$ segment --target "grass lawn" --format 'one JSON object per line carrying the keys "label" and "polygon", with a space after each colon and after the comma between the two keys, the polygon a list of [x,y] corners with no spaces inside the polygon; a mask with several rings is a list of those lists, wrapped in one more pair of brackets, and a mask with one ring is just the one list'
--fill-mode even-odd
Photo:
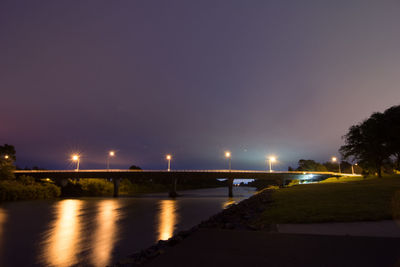
{"label": "grass lawn", "polygon": [[321,183],[298,185],[277,190],[272,193],[273,201],[269,209],[263,213],[258,223],[300,223],[323,222],[337,222],[383,220],[396,218],[400,218],[400,175],[380,178],[374,178],[366,179],[353,177],[331,178]]}

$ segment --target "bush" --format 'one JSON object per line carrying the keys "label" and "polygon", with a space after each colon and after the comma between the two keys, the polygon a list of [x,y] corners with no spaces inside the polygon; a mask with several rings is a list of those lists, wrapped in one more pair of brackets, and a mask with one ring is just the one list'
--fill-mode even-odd
{"label": "bush", "polygon": [[[53,184],[49,183],[35,183],[35,182],[28,184],[24,184],[19,181],[13,181],[10,180],[6,181],[0,181],[0,201],[28,200],[37,199],[42,199],[55,198],[60,196],[61,192],[60,188]],[[29,180],[31,179],[25,178]]]}
{"label": "bush", "polygon": [[13,172],[15,169],[15,167],[10,163],[3,160],[0,160],[0,181],[3,180],[11,180],[15,179],[14,173]]}
{"label": "bush", "polygon": [[24,185],[33,185],[35,184],[35,180],[34,178],[30,176],[23,175],[19,177],[18,176],[17,181],[23,184]]}
{"label": "bush", "polygon": [[169,190],[169,186],[168,185],[152,183],[153,182],[141,183],[133,183],[128,179],[123,179],[120,184],[119,191],[121,194],[128,195],[132,195],[144,193],[163,192],[165,192]]}
{"label": "bush", "polygon": [[113,192],[113,183],[107,181],[103,179],[97,179],[92,178],[88,179],[81,179],[78,181],[70,181],[66,186],[62,188],[62,197],[72,196],[76,197],[87,196],[111,196]]}
{"label": "bush", "polygon": [[89,196],[107,196],[112,195],[113,191],[113,183],[102,179],[81,179],[79,182],[81,183],[83,191],[87,192]]}

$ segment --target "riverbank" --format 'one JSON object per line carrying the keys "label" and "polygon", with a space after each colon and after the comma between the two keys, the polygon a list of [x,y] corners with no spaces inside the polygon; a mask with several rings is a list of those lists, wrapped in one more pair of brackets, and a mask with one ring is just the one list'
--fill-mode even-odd
{"label": "riverbank", "polygon": [[[250,198],[231,206],[214,216],[188,231],[180,233],[167,241],[162,241],[146,250],[133,254],[128,258],[119,262],[116,266],[136,266],[144,263],[150,266],[166,266],[170,263],[176,266],[218,266],[222,262],[231,266],[244,266],[240,259],[232,255],[234,251],[242,253],[242,257],[251,262],[254,257],[258,258],[257,265],[262,265],[267,258],[270,265],[292,265],[297,262],[303,262],[312,266],[329,265],[334,261],[327,262],[318,257],[310,262],[303,260],[308,258],[300,256],[311,251],[322,256],[327,248],[343,251],[344,257],[335,257],[336,263],[344,266],[349,262],[364,262],[368,266],[382,266],[383,261],[374,261],[366,257],[361,257],[372,247],[378,247],[379,257],[384,257],[386,252],[394,253],[392,247],[386,244],[394,245],[395,253],[400,253],[400,244],[398,224],[392,219],[398,218],[400,204],[400,179],[398,175],[381,179],[346,178],[332,179],[318,184],[298,185],[286,188],[273,190],[264,190]],[[272,246],[269,242],[273,242],[280,250],[295,254],[296,261],[280,261],[276,259],[272,263],[269,257],[275,258],[276,254],[268,252],[268,257],[265,251],[254,256],[256,250],[253,245],[259,243],[260,246]],[[310,225],[308,230],[292,223],[302,223],[300,226],[307,226],[307,222],[331,222],[339,221],[348,222],[359,221],[355,224],[318,224]],[[388,229],[387,224],[391,225],[392,231],[383,236],[376,237],[376,229]],[[356,230],[364,229],[364,239],[349,237]],[[353,244],[352,251],[357,250],[347,261],[348,256],[343,248],[347,248],[347,244]],[[364,220],[391,220],[389,221],[379,221],[371,227],[365,227]],[[298,248],[286,247],[285,242],[281,242],[279,238],[285,239],[292,244],[298,242]],[[214,251],[209,249],[211,244],[220,244]],[[334,232],[345,237],[335,238],[331,237]],[[199,265],[199,261],[192,261],[203,257],[206,261]],[[391,263],[396,262],[397,258],[389,255]],[[258,240],[259,235],[265,236],[265,240]],[[320,237],[313,237],[319,230]],[[185,255],[180,259],[176,253]],[[280,237],[275,241],[276,237],[278,233]],[[299,237],[299,233],[307,235]],[[192,251],[187,249],[192,246]],[[238,231],[226,231],[234,229]]]}
{"label": "riverbank", "polygon": [[228,206],[223,210],[215,215],[186,231],[182,231],[165,241],[161,240],[149,248],[138,251],[119,261],[113,266],[139,266],[150,261],[160,255],[165,253],[171,247],[173,247],[201,229],[218,229],[255,230],[274,231],[274,225],[257,225],[253,224],[258,220],[262,213],[271,203],[271,194],[273,190],[269,189],[265,189],[247,199],[242,200],[241,202],[232,204]]}

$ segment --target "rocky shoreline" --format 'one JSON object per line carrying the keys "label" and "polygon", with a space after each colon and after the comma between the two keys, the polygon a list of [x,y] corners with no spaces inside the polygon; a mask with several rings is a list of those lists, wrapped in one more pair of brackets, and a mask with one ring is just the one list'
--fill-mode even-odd
{"label": "rocky shoreline", "polygon": [[170,247],[174,246],[182,241],[200,228],[228,229],[233,230],[237,229],[244,230],[252,230],[275,231],[276,227],[273,225],[260,225],[256,223],[259,217],[272,201],[271,196],[272,189],[264,189],[251,197],[240,202],[229,206],[224,210],[188,230],[179,232],[168,240],[160,240],[154,245],[146,249],[133,253],[126,258],[119,261],[112,266],[117,267],[140,266],[160,255],[164,253]]}

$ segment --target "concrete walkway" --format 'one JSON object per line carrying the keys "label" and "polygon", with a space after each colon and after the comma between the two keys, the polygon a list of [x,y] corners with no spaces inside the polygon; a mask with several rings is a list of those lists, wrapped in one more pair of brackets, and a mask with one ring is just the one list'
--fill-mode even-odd
{"label": "concrete walkway", "polygon": [[[322,231],[317,234],[301,234],[271,233],[260,231],[223,230],[219,229],[200,229],[177,245],[169,248],[162,254],[149,262],[144,266],[189,266],[193,267],[202,266],[227,266],[231,267],[238,266],[242,267],[253,266],[400,266],[400,237],[383,237],[336,235],[321,235]],[[281,225],[284,231],[299,231],[294,225]],[[352,224],[351,229],[357,227]],[[305,232],[305,227],[300,230]],[[341,224],[339,228],[345,227]]]}
{"label": "concrete walkway", "polygon": [[281,224],[277,225],[277,229],[279,233],[289,233],[306,234],[329,235],[346,235],[353,236],[388,237],[395,237],[400,238],[400,221],[386,220],[388,221],[368,222],[361,222],[339,223],[330,223],[308,224]]}

